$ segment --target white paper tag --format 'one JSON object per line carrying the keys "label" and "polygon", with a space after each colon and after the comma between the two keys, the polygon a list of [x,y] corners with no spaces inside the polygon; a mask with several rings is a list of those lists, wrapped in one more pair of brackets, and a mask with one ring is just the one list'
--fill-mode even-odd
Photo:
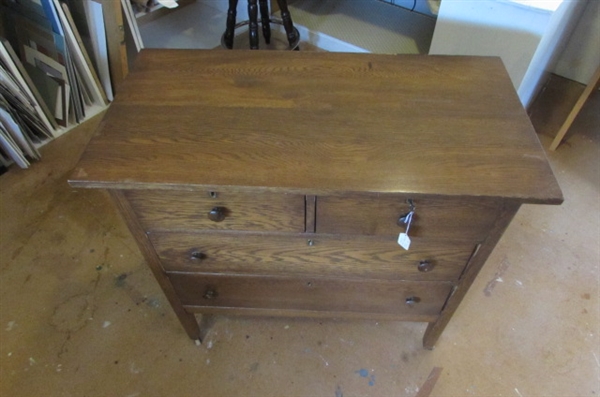
{"label": "white paper tag", "polygon": [[410,250],[409,249],[411,242],[410,237],[405,233],[400,233],[398,239],[398,243],[400,246],[406,250]]}
{"label": "white paper tag", "polygon": [[175,8],[178,6],[177,0],[157,0],[158,3],[165,7],[170,9]]}

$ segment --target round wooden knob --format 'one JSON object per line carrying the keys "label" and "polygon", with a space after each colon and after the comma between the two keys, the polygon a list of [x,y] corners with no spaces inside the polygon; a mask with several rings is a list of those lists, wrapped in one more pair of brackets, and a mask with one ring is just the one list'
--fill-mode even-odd
{"label": "round wooden knob", "polygon": [[190,253],[191,259],[198,260],[202,260],[206,258],[206,255],[200,251],[195,251],[197,250],[193,251],[192,250],[191,255]]}
{"label": "round wooden knob", "polygon": [[211,221],[216,222],[220,222],[224,220],[225,218],[225,208],[221,207],[215,207],[208,213],[208,217]]}
{"label": "round wooden knob", "polygon": [[209,300],[216,298],[218,295],[216,291],[212,289],[209,289],[204,293],[203,298]]}
{"label": "round wooden knob", "polygon": [[412,296],[407,298],[406,297],[405,304],[411,307],[415,305],[421,301],[420,297]]}
{"label": "round wooden knob", "polygon": [[423,272],[428,272],[432,270],[433,268],[434,267],[432,263],[428,261],[421,261],[418,265],[418,271]]}

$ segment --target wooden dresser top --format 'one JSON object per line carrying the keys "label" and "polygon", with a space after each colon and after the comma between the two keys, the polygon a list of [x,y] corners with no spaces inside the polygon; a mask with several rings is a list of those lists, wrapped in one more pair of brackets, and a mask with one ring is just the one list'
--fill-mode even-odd
{"label": "wooden dresser top", "polygon": [[74,171],[70,183],[78,187],[121,188],[209,188],[219,186],[232,186],[251,191],[264,190],[310,194],[364,192],[503,197],[534,203],[561,203],[562,194],[536,135],[499,58],[294,52],[179,50],[143,50]]}

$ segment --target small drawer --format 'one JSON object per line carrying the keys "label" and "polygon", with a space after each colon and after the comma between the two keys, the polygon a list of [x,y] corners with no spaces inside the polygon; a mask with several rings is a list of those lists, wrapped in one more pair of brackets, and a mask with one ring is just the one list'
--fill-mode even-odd
{"label": "small drawer", "polygon": [[129,190],[124,192],[139,220],[144,230],[198,230],[202,229],[219,230],[276,231],[303,232],[305,225],[305,217],[304,212],[305,204],[304,195],[264,193],[258,194],[193,191],[147,190]]}
{"label": "small drawer", "polygon": [[153,232],[148,235],[163,264],[164,270],[218,274],[236,274],[282,276],[318,276],[365,279],[454,281],[459,278],[475,245],[467,241],[450,243],[428,239],[415,238],[408,252],[400,247],[394,238],[341,236],[308,234],[294,235],[217,232],[180,233],[168,232]]}
{"label": "small drawer", "polygon": [[500,211],[500,206],[498,200],[473,198],[448,198],[397,196],[353,196],[349,197],[327,196],[318,196],[316,204],[316,232],[321,233],[331,233],[369,235],[396,235],[405,231],[406,225],[399,221],[400,217],[409,213],[411,206],[408,201],[413,202],[414,212],[409,232],[410,237],[439,238],[450,240],[465,240],[480,241],[486,237]]}
{"label": "small drawer", "polygon": [[290,310],[303,311],[353,312],[391,314],[401,316],[438,315],[452,288],[452,284],[443,282],[409,282],[343,280],[315,278],[227,276],[215,276],[179,273],[167,274],[184,306]]}

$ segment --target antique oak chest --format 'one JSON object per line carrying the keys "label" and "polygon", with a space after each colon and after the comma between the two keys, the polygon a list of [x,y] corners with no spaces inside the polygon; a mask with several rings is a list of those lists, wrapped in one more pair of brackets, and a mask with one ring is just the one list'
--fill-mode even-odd
{"label": "antique oak chest", "polygon": [[169,50],[143,50],[69,180],[73,187],[108,189],[135,238],[149,266],[190,338],[198,339],[201,333],[194,313],[275,316],[354,317],[429,322],[422,344],[431,349],[521,204],[560,204],[563,196],[539,142],[500,59],[485,57],[451,57],[293,52]]}

